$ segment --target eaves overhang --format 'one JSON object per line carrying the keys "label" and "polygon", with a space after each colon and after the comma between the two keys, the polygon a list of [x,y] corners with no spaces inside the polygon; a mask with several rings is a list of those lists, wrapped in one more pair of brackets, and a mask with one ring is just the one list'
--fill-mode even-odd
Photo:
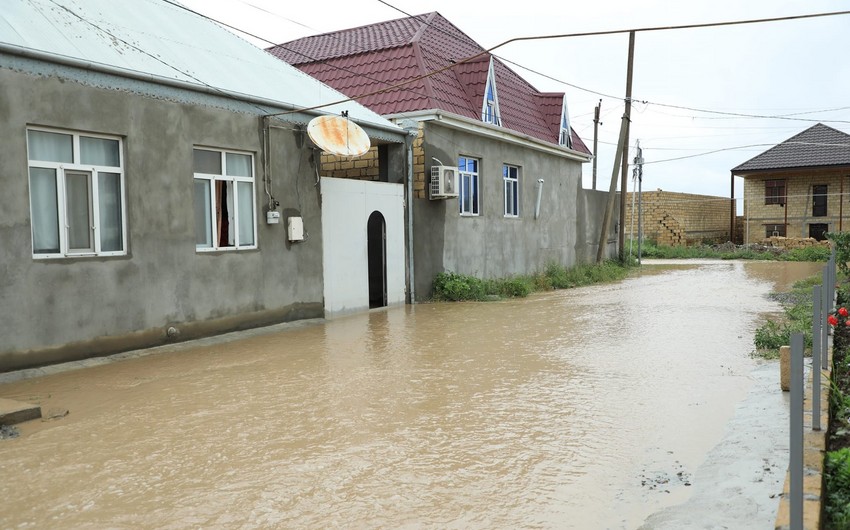
{"label": "eaves overhang", "polygon": [[406,119],[410,119],[418,122],[429,121],[437,122],[446,127],[470,133],[479,136],[498,140],[582,163],[591,162],[592,156],[569,148],[563,147],[502,127],[478,121],[474,119],[436,109],[425,110],[403,113],[383,115],[386,119],[397,122]]}
{"label": "eaves overhang", "polygon": [[732,175],[744,178],[751,177],[755,177],[772,174],[794,173],[820,171],[836,171],[845,170],[850,171],[850,165],[842,164],[843,165],[807,166],[788,167],[778,168],[750,169],[746,170],[731,170]]}
{"label": "eaves overhang", "polygon": [[[186,90],[253,104],[268,109],[268,114],[282,121],[297,123],[306,123],[314,117],[334,113],[315,109],[303,109],[291,103],[233,91],[203,84],[165,77],[146,72],[123,68],[68,56],[60,55],[33,49],[0,42],[0,67],[4,66],[2,56],[19,57],[26,60],[57,64],[75,69],[103,74],[178,89]],[[407,133],[399,127],[360,119],[351,119],[366,130],[368,136],[391,143],[403,143]],[[9,64],[5,66],[15,68],[16,65]],[[261,109],[255,109],[259,115]]]}

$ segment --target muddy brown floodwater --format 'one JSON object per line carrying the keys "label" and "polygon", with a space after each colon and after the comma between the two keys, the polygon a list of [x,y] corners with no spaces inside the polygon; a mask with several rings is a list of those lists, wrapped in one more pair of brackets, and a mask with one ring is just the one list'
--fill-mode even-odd
{"label": "muddy brown floodwater", "polygon": [[[537,294],[525,299],[486,303],[426,304],[377,311],[274,333],[255,333],[225,342],[207,341],[123,361],[0,385],[0,396],[70,410],[64,418],[20,425],[21,437],[0,441],[0,528],[608,528],[638,528],[650,516],[718,490],[710,483],[700,483],[701,469],[755,383],[751,374],[765,364],[749,357],[760,315],[779,308],[766,294],[820,270],[820,264],[716,262],[690,262],[686,264],[646,265],[638,275],[616,284]],[[759,479],[740,477],[760,519],[740,522],[736,528],[768,528],[772,524],[787,461],[778,461]],[[767,399],[779,402],[776,431],[786,430],[781,393],[772,389]],[[712,512],[699,515],[699,521],[711,521]]]}

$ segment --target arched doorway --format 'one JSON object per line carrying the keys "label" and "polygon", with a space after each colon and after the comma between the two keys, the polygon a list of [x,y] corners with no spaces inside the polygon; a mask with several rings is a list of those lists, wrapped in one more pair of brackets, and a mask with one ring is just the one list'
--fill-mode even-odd
{"label": "arched doorway", "polygon": [[383,215],[378,211],[373,211],[369,217],[367,224],[368,281],[369,285],[369,308],[383,307],[387,305],[386,257],[386,223]]}

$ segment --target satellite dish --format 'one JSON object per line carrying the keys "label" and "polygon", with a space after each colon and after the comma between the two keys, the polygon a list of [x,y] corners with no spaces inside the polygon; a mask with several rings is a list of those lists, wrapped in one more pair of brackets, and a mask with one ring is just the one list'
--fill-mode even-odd
{"label": "satellite dish", "polygon": [[339,156],[350,157],[362,156],[370,149],[370,141],[365,131],[358,125],[346,117],[331,115],[325,115],[314,118],[308,123],[307,132],[310,139],[322,150]]}

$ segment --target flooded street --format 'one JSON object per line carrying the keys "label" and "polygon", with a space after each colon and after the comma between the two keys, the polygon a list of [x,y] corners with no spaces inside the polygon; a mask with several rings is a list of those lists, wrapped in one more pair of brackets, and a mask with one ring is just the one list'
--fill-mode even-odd
{"label": "flooded street", "polygon": [[[760,389],[760,403],[776,417],[775,432],[787,432],[784,398],[779,390],[778,365],[749,358],[760,315],[780,308],[765,295],[820,270],[822,263],[694,262],[687,264],[645,265],[639,274],[620,283],[533,295],[525,299],[485,303],[424,304],[383,310],[228,342],[209,341],[110,364],[0,385],[0,396],[71,411],[65,418],[21,424],[19,438],[0,441],[0,528],[561,528],[565,529],[638,528],[652,516],[679,505],[704,506],[720,482],[703,466],[755,387]],[[758,520],[739,520],[738,528],[771,528],[788,462],[772,455],[753,457],[763,473],[759,478],[742,469],[739,492]],[[696,519],[708,524],[713,514],[708,510]]]}

